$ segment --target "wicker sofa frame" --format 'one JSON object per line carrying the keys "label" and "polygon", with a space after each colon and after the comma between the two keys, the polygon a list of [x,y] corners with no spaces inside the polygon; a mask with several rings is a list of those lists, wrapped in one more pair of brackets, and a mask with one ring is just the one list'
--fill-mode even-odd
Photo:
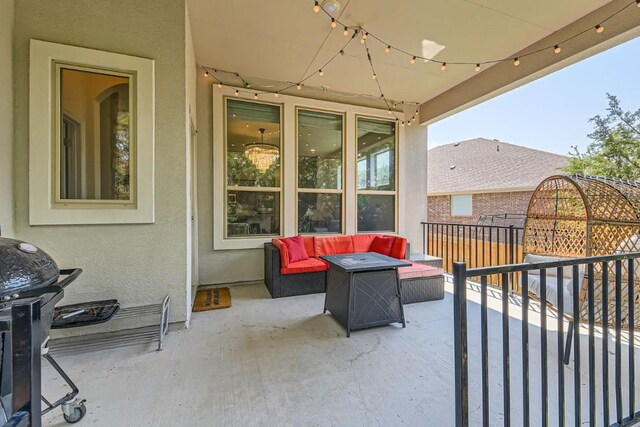
{"label": "wicker sofa frame", "polygon": [[[265,284],[272,298],[276,298],[317,293],[324,293],[326,289],[326,271],[308,273],[284,275],[280,273],[281,263],[279,250],[271,243],[265,243],[264,260]],[[405,304],[444,299],[444,275],[406,279],[400,280],[402,303]],[[406,254],[410,254],[410,247],[407,242]]]}

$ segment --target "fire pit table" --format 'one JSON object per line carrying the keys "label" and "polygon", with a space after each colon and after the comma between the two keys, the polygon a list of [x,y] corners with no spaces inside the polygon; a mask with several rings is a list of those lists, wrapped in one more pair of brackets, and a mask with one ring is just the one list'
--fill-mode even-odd
{"label": "fire pit table", "polygon": [[348,338],[352,330],[367,328],[393,323],[401,323],[406,326],[400,295],[400,286],[397,268],[412,265],[408,262],[376,253],[357,253],[351,254],[321,256],[330,265],[327,274],[327,281],[324,312],[328,310],[346,329]]}

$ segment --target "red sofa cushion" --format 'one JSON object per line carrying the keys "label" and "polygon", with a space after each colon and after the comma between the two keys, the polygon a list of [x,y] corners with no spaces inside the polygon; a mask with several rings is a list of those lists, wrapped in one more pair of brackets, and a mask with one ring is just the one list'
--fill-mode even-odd
{"label": "red sofa cushion", "polygon": [[352,236],[346,235],[341,235],[337,236],[329,236],[315,237],[315,256],[318,257],[324,255],[333,255],[350,253],[354,253],[354,246]]}
{"label": "red sofa cushion", "polygon": [[315,257],[315,250],[314,246],[315,244],[314,240],[314,236],[302,236],[302,238],[304,242],[305,249],[308,256],[309,257]]}
{"label": "red sofa cushion", "polygon": [[389,256],[399,259],[405,259],[406,255],[406,245],[407,241],[405,238],[396,236]]}
{"label": "red sofa cushion", "polygon": [[410,261],[412,265],[405,267],[401,267],[398,269],[399,275],[400,280],[416,278],[420,278],[438,276],[443,274],[443,270],[439,268]]}
{"label": "red sofa cushion", "polygon": [[272,239],[272,244],[278,249],[280,256],[281,264],[281,268],[286,267],[288,266],[289,262],[288,251],[286,245],[280,241],[280,239],[276,238]]}
{"label": "red sofa cushion", "polygon": [[389,236],[378,236],[373,239],[369,248],[369,252],[375,252],[383,255],[390,256],[392,248],[395,242],[395,237]]}
{"label": "red sofa cushion", "polygon": [[351,236],[352,238],[355,253],[361,253],[368,252],[372,242],[375,238],[382,235],[374,234],[357,234]]}
{"label": "red sofa cushion", "polygon": [[299,235],[294,237],[280,239],[281,242],[286,246],[289,260],[288,259],[289,264],[295,263],[299,261],[304,261],[309,259],[302,236]]}
{"label": "red sofa cushion", "polygon": [[305,273],[316,272],[324,271],[328,269],[328,264],[325,262],[317,258],[308,258],[307,260],[290,263],[287,267],[283,267],[280,272],[284,275]]}

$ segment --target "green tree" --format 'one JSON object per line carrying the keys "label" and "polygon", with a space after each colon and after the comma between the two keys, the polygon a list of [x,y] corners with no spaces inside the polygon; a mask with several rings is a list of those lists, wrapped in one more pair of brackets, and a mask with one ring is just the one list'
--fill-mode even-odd
{"label": "green tree", "polygon": [[594,131],[587,136],[593,140],[584,152],[580,152],[574,145],[569,163],[563,170],[569,173],[579,173],[640,181],[640,109],[634,112],[623,111],[616,96],[607,93],[609,105],[607,109],[608,113],[605,117],[598,115],[589,120],[594,126]]}

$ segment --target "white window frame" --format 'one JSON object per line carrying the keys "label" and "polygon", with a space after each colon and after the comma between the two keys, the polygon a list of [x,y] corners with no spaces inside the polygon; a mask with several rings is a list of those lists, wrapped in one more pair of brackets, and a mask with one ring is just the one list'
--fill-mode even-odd
{"label": "white window frame", "polygon": [[[346,136],[346,115],[344,111],[338,111],[315,108],[304,107],[296,105],[295,110],[296,125],[295,128],[295,145],[296,151],[295,155],[296,169],[295,223],[296,233],[300,235],[299,224],[298,202],[300,193],[329,194],[339,194],[341,198],[341,227],[340,234],[344,234],[345,228],[345,182],[343,170],[346,166],[346,152],[345,148]],[[299,135],[298,122],[298,113],[300,110],[324,112],[342,116],[342,135],[341,158],[342,162],[339,177],[341,184],[341,189],[306,188],[302,188],[298,186],[298,153],[298,139]],[[335,233],[302,233],[308,235],[337,234]]]}
{"label": "white window frame", "polygon": [[473,194],[454,194],[450,196],[450,212],[451,216],[464,217],[468,217],[473,216]]}
{"label": "white window frame", "polygon": [[[395,123],[394,142],[394,158],[395,162],[394,173],[394,190],[363,190],[356,187],[356,210],[355,214],[356,224],[356,231],[358,234],[381,233],[385,233],[394,234],[398,233],[400,221],[399,197],[400,191],[399,173],[400,161],[399,157],[400,153],[399,149],[400,133],[399,127],[397,121],[391,120],[387,117],[372,116],[360,114],[356,114],[354,126],[355,130],[355,155],[357,160],[358,150],[358,132],[357,123],[359,118],[377,120],[379,121]],[[394,230],[358,231],[357,222],[358,215],[357,210],[357,199],[358,195],[389,196],[394,196]],[[381,150],[372,154],[369,156],[373,158],[385,150]],[[358,172],[356,166],[356,184],[358,179]],[[374,168],[377,181],[377,168]]]}
{"label": "white window frame", "polygon": [[[30,41],[30,89],[29,102],[30,106],[29,205],[30,225],[149,223],[154,223],[154,127],[154,86],[155,64],[153,60],[90,49],[35,40]],[[58,149],[55,142],[59,141],[57,120],[61,115],[58,90],[59,86],[57,73],[59,68],[56,64],[61,64],[65,68],[73,67],[93,71],[130,76],[130,84],[133,89],[130,112],[133,118],[131,132],[133,142],[130,169],[132,175],[131,186],[132,198],[128,201],[79,200],[59,199]]]}
{"label": "white window frame", "polygon": [[[282,236],[283,210],[283,180],[284,160],[282,155],[283,147],[283,111],[282,104],[262,101],[243,99],[238,99],[228,96],[223,96],[223,106],[224,136],[223,147],[224,151],[223,155],[224,159],[225,183],[224,198],[224,216],[225,226],[223,231],[225,240],[248,239],[255,239],[257,235],[271,238]],[[280,111],[280,139],[279,143],[280,157],[280,187],[274,187],[245,186],[227,185],[227,165],[227,100],[235,100],[248,103],[263,104],[277,106]],[[280,197],[279,204],[279,218],[280,232],[277,234],[251,235],[243,236],[228,236],[228,223],[227,219],[228,215],[228,191],[246,192],[251,193],[263,192],[268,193],[279,193]]]}
{"label": "white window frame", "polygon": [[[297,190],[296,107],[313,110],[323,110],[345,112],[344,130],[345,143],[343,148],[344,156],[343,172],[344,194],[343,214],[344,218],[344,234],[357,234],[357,149],[356,116],[360,115],[381,120],[389,120],[388,110],[364,107],[353,105],[298,97],[280,93],[277,99],[273,94],[259,93],[259,100],[276,101],[283,104],[281,162],[282,160],[282,188],[281,199],[283,204],[281,230],[282,236],[293,236],[297,234]],[[224,143],[225,139],[223,97],[234,97],[236,88],[224,86],[220,88],[213,82],[210,87],[212,92],[212,120],[213,194],[212,203],[213,225],[213,250],[262,249],[264,244],[272,240],[273,236],[267,236],[236,239],[226,239],[224,235],[226,224],[224,210],[226,174],[225,170]],[[401,174],[399,169],[405,156],[411,154],[401,145],[404,138],[404,127],[396,126],[396,232],[401,235],[405,232],[404,203],[405,196],[403,192],[404,186],[400,180],[407,174]],[[240,88],[238,99],[252,100],[254,93]],[[400,121],[405,119],[399,113]]]}

